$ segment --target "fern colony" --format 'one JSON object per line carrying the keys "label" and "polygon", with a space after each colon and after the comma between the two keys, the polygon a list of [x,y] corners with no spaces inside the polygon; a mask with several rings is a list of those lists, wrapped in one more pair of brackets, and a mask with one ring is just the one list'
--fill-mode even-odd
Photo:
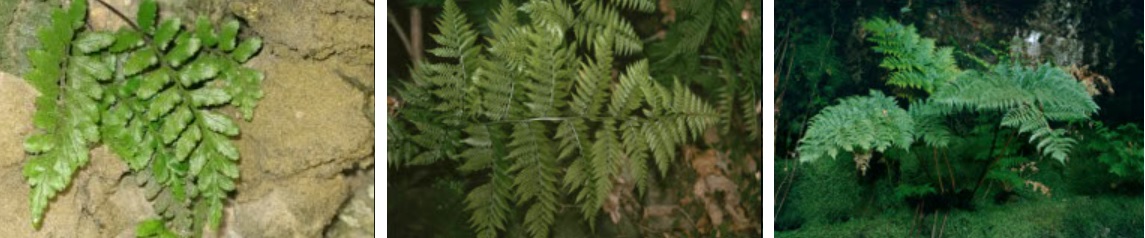
{"label": "fern colony", "polygon": [[[427,52],[443,60],[439,62],[422,62],[412,71],[413,79],[397,89],[397,95],[404,101],[398,115],[392,115],[388,128],[389,164],[396,166],[422,165],[457,160],[457,170],[488,179],[468,192],[465,202],[471,226],[479,237],[498,237],[519,223],[530,237],[549,237],[560,210],[576,209],[587,224],[593,225],[621,173],[634,177],[637,191],[644,193],[654,176],[667,177],[680,146],[696,139],[708,128],[729,120],[725,110],[713,106],[690,90],[687,84],[671,78],[654,78],[652,71],[657,67],[640,56],[645,47],[630,23],[622,18],[621,11],[648,13],[656,9],[655,2],[644,0],[595,1],[532,0],[520,6],[504,0],[488,23],[491,33],[482,40],[454,1],[447,1],[437,25],[440,33],[431,36],[440,46]],[[759,129],[754,94],[744,90],[729,99],[736,107],[738,117],[752,118],[750,122],[737,124]]]}
{"label": "fern colony", "polygon": [[239,175],[237,161],[240,155],[230,139],[240,133],[237,124],[225,114],[224,106],[232,106],[247,120],[251,119],[254,107],[262,96],[260,88],[263,73],[242,66],[262,45],[258,38],[238,40],[239,23],[233,20],[216,27],[202,16],[192,24],[184,24],[178,19],[157,20],[157,3],[153,0],[142,1],[133,27],[112,32],[96,31],[85,28],[87,5],[85,0],[75,0],[66,8],[53,10],[51,25],[39,30],[40,48],[27,53],[34,68],[24,76],[41,94],[37,99],[34,120],[36,131],[23,144],[29,156],[23,172],[31,188],[31,207],[34,226],[39,226],[52,198],[68,186],[74,173],[88,163],[90,147],[104,143],[128,165],[146,191],[161,219],[139,225],[139,236],[200,235],[205,227],[218,227],[224,204]]}
{"label": "fern colony", "polygon": [[[877,44],[873,49],[884,57],[880,66],[890,72],[886,84],[893,87],[901,98],[910,99],[909,109],[902,109],[896,99],[873,90],[869,96],[855,96],[843,99],[815,115],[797,150],[801,161],[815,161],[824,157],[833,158],[842,152],[850,153],[861,173],[865,175],[871,161],[881,156],[884,164],[901,164],[901,171],[889,171],[900,176],[895,192],[901,198],[967,190],[974,194],[983,186],[983,181],[1000,182],[1008,187],[1024,187],[1049,195],[1049,190],[1023,172],[1040,157],[1051,158],[1064,165],[1079,142],[1057,123],[1078,123],[1086,120],[1099,109],[1082,84],[1061,69],[1048,65],[1024,65],[1014,62],[988,63],[978,60],[984,70],[964,70],[955,65],[951,48],[935,46],[934,40],[920,37],[914,27],[883,19],[873,19],[862,24],[870,42]],[[947,161],[944,167],[940,161],[958,158],[947,154],[966,154],[989,162],[979,164],[982,174],[970,183],[956,183],[955,173]],[[917,177],[917,165],[932,158],[939,173],[933,178]],[[1020,153],[1018,143],[1028,143],[1037,153],[1026,156]],[[998,134],[1009,135],[1005,143],[999,147]],[[1020,135],[1022,139],[1011,140]]]}

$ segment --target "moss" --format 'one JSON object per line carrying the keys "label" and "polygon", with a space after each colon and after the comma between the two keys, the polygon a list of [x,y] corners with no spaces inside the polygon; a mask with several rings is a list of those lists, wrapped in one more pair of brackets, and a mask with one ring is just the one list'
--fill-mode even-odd
{"label": "moss", "polygon": [[1139,237],[1145,233],[1143,218],[1141,212],[1145,208],[1140,197],[1105,196],[1092,198],[1088,197],[1077,197],[1071,200],[1069,209],[1074,212],[1068,213],[1064,221],[1067,226],[1065,232],[1071,237]]}
{"label": "moss", "polygon": [[[782,211],[781,215],[794,217],[794,219],[816,224],[826,224],[848,220],[862,202],[861,196],[862,188],[857,179],[857,171],[852,160],[849,155],[842,155],[834,159],[827,159],[810,163],[803,163],[799,165],[796,178],[785,206],[789,206],[788,210]],[[785,217],[785,219],[793,219],[792,217]]]}
{"label": "moss", "polygon": [[34,48],[39,44],[36,38],[36,29],[50,24],[50,10],[57,6],[61,5],[61,1],[57,0],[43,1],[21,0],[0,0],[0,70],[19,75],[25,73],[30,67],[29,62],[24,53]]}
{"label": "moss", "polygon": [[[1143,219],[1140,212],[1143,208],[1143,201],[1138,197],[1103,196],[1094,198],[1080,196],[1058,199],[1033,199],[1002,205],[987,206],[976,211],[952,210],[947,217],[941,210],[937,216],[931,214],[922,219],[913,233],[925,237],[930,236],[939,236],[932,230],[938,230],[943,237],[1039,237],[1139,237],[1143,232]],[[880,216],[853,219],[846,222],[834,224],[809,224],[798,230],[787,232],[779,232],[776,237],[905,237],[912,234],[910,230],[914,217],[908,213],[896,212]]]}
{"label": "moss", "polygon": [[850,237],[907,237],[910,232],[911,217],[907,214],[895,214],[897,215],[878,216],[878,217],[850,220],[850,221],[832,225],[816,224],[804,227],[796,231],[776,233],[776,237],[782,238],[821,237],[833,237],[837,238]]}

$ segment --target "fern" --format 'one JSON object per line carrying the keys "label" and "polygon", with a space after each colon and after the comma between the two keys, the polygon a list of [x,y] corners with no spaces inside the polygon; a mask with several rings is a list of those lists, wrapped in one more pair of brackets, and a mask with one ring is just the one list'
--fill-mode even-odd
{"label": "fern", "polygon": [[880,66],[893,72],[886,83],[904,88],[920,89],[928,93],[934,93],[938,87],[955,79],[960,72],[955,63],[953,56],[953,49],[948,47],[935,47],[935,40],[920,37],[913,26],[904,26],[898,22],[882,19],[876,19],[863,22],[863,29],[872,35],[867,40],[879,44],[872,49],[886,55]]}
{"label": "fern", "polygon": [[1099,109],[1080,83],[1060,69],[1045,65],[1033,69],[1014,65],[1002,64],[996,66],[987,74],[972,72],[936,92],[931,98],[933,102],[952,108],[948,110],[996,111],[1004,113],[1000,125],[1017,129],[1022,133],[1028,133],[1030,143],[1036,142],[1040,152],[1064,163],[1068,156],[1068,152],[1077,141],[1065,136],[1065,130],[1051,128],[1048,121],[1072,121],[1086,119]]}
{"label": "fern", "polygon": [[602,0],[577,0],[576,4],[579,11],[575,19],[579,24],[573,25],[576,38],[580,43],[588,44],[603,36],[608,36],[614,41],[608,45],[613,46],[613,51],[621,55],[629,55],[643,51],[643,43],[630,23],[624,20],[621,15],[621,10],[634,10],[646,13],[653,11],[655,4],[650,0],[611,0],[612,4],[607,4]]}
{"label": "fern", "polygon": [[923,141],[929,146],[936,148],[946,148],[959,139],[946,124],[947,108],[927,101],[916,101],[910,105],[909,112],[910,116],[914,119],[916,128],[914,129],[916,139]]}
{"label": "fern", "polygon": [[1098,154],[1097,160],[1109,166],[1109,173],[1116,175],[1122,178],[1140,178],[1142,173],[1145,173],[1145,162],[1140,158],[1145,157],[1145,150],[1140,149],[1143,144],[1142,139],[1142,131],[1137,125],[1132,123],[1119,126],[1115,129],[1110,129],[1099,122],[1095,122],[1095,130],[1092,137],[1088,138],[1085,143],[1085,148]]}
{"label": "fern", "polygon": [[[649,75],[647,61],[640,60],[628,65],[618,78],[613,76],[614,56],[638,52],[640,41],[630,42],[622,26],[632,27],[619,17],[618,9],[651,10],[650,1],[614,1],[610,5],[593,1],[578,1],[574,6],[561,0],[533,0],[518,8],[506,0],[491,21],[487,45],[473,43],[476,35],[453,1],[447,1],[439,23],[442,33],[433,37],[442,47],[431,50],[447,62],[421,64],[415,68],[413,81],[397,90],[405,103],[395,127],[404,127],[394,136],[417,145],[415,149],[390,154],[394,164],[405,165],[429,164],[442,159],[461,160],[460,172],[487,174],[488,181],[471,190],[466,199],[466,208],[472,215],[469,220],[479,237],[495,237],[517,218],[515,211],[522,208],[524,230],[531,237],[548,237],[565,194],[570,194],[587,221],[592,224],[621,171],[631,171],[640,185],[648,179],[645,164],[655,161],[662,172],[667,171],[678,145],[698,136],[702,130],[716,122],[716,111],[682,86],[666,87],[656,84]],[[578,47],[584,45],[588,55],[579,55]],[[518,13],[526,13],[528,21],[517,18]]]}
{"label": "fern", "polygon": [[33,226],[39,227],[50,200],[61,190],[67,187],[74,173],[89,162],[88,147],[100,139],[97,124],[100,120],[99,101],[103,95],[102,88],[99,84],[110,79],[112,68],[111,61],[106,56],[91,53],[109,45],[108,35],[81,31],[86,15],[86,1],[73,1],[67,9],[55,9],[52,13],[52,23],[47,27],[39,30],[38,38],[42,47],[28,53],[33,69],[25,75],[26,80],[42,94],[36,99],[37,111],[33,118],[36,131],[23,144],[30,157],[24,167],[24,176],[31,187],[30,202]]}
{"label": "fern", "polygon": [[759,54],[762,50],[762,22],[759,10],[763,2],[738,0],[726,1],[705,1],[682,0],[678,1],[662,1],[661,11],[665,13],[663,34],[649,38],[649,49],[646,53],[650,62],[649,74],[656,75],[659,83],[668,84],[680,83],[709,93],[700,96],[705,100],[712,101],[719,115],[715,132],[722,139],[709,146],[730,151],[729,158],[744,158],[748,154],[741,148],[760,143],[762,126],[759,115],[761,108],[760,98],[763,90],[762,59]]}
{"label": "fern", "polygon": [[888,84],[906,88],[922,89],[931,94],[929,101],[912,107],[912,115],[919,124],[918,136],[933,147],[946,147],[952,138],[948,128],[944,127],[942,121],[944,116],[963,110],[978,112],[993,111],[1003,113],[1000,125],[1015,128],[1030,135],[1029,142],[1034,143],[1039,151],[1064,163],[1068,156],[1068,152],[1077,141],[1065,136],[1065,130],[1051,128],[1049,121],[1070,121],[1088,119],[1098,108],[1081,84],[1060,69],[1044,65],[1032,69],[1012,64],[986,65],[988,72],[963,71],[954,64],[950,48],[935,48],[933,39],[921,38],[913,27],[882,19],[875,19],[864,23],[864,29],[872,34],[869,40],[878,44],[874,50],[887,55],[880,66],[892,71]]}
{"label": "fern", "polygon": [[180,234],[198,234],[206,227],[217,227],[221,219],[223,204],[238,177],[238,151],[229,139],[240,134],[237,125],[228,117],[216,111],[223,106],[233,105],[244,119],[251,119],[253,109],[262,95],[259,85],[263,77],[262,73],[240,66],[258,51],[262,42],[257,38],[238,41],[239,22],[233,20],[223,24],[219,32],[202,16],[185,31],[178,18],[157,22],[156,2],[142,1],[138,15],[139,27],[112,32],[91,32],[82,30],[86,1],[76,0],[67,11],[57,10],[52,25],[41,34],[42,50],[35,50],[28,54],[37,64],[27,78],[44,94],[37,106],[36,127],[46,132],[28,137],[26,149],[32,156],[25,170],[33,189],[32,196],[33,222],[38,225],[48,199],[67,184],[71,174],[86,162],[88,146],[100,142],[106,143],[134,172],[147,178],[142,182],[163,217],[177,222],[171,226]]}
{"label": "fern", "polygon": [[869,96],[855,96],[841,99],[839,104],[826,108],[811,119],[809,128],[800,142],[798,149],[801,161],[814,161],[824,157],[834,158],[842,151],[853,153],[857,156],[874,152],[881,152],[893,146],[907,150],[914,140],[915,122],[906,111],[900,108],[892,97],[886,96],[880,92],[872,90]]}

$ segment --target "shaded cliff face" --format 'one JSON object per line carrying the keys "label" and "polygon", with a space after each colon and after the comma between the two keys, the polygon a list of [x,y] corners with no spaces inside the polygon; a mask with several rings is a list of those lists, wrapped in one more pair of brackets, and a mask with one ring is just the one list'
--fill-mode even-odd
{"label": "shaded cliff face", "polygon": [[1110,124],[1117,124],[1142,121],[1141,105],[1142,97],[1142,55],[1136,42],[1143,26],[1141,1],[1111,0],[1107,1],[1087,0],[994,1],[966,0],[962,1],[949,1],[927,5],[901,16],[917,23],[922,34],[936,39],[940,45],[949,45],[963,51],[986,55],[988,60],[994,60],[982,46],[989,46],[1027,62],[1048,62],[1058,66],[1067,67],[1073,66],[1070,72],[1092,82],[1099,76],[1104,78],[1093,83],[1093,89],[1102,93],[1093,98],[1103,110],[1095,118]]}
{"label": "shaded cliff face", "polygon": [[[360,237],[372,235],[374,150],[373,97],[374,83],[373,2],[360,0],[319,2],[302,0],[178,1],[159,0],[163,17],[187,17],[197,14],[207,15],[213,20],[237,18],[245,23],[240,34],[264,38],[263,50],[247,64],[267,75],[262,87],[265,96],[256,109],[253,121],[240,121],[241,135],[235,141],[241,152],[240,168],[242,173],[237,189],[228,206],[222,227],[216,237]],[[31,130],[30,114],[35,110],[31,102],[35,92],[18,77],[29,68],[23,52],[36,46],[34,30],[48,23],[45,12],[58,5],[55,1],[23,0],[0,0],[0,71],[0,90],[0,109],[10,112],[0,116],[0,171],[0,191],[14,191],[0,194],[0,211],[6,221],[0,224],[8,237],[46,237],[75,234],[88,237],[134,237],[134,224],[155,215],[122,161],[103,149],[94,149],[92,161],[51,204],[42,229],[32,230],[27,203],[28,186],[21,176],[24,155],[21,143]],[[124,24],[100,4],[91,4],[89,24],[98,29],[116,29]],[[137,0],[109,0],[109,4],[133,17]]]}

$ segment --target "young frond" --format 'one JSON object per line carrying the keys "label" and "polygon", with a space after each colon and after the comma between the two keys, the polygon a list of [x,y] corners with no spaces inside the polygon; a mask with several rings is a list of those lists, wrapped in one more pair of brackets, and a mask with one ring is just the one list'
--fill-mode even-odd
{"label": "young frond", "polygon": [[814,161],[825,156],[832,158],[838,155],[840,151],[862,154],[878,151],[882,152],[892,146],[907,149],[914,140],[914,131],[915,123],[908,113],[897,105],[894,98],[885,95],[880,92],[872,90],[868,96],[854,96],[842,99],[839,104],[826,108],[810,120],[810,125],[801,141],[798,149],[801,161]]}

